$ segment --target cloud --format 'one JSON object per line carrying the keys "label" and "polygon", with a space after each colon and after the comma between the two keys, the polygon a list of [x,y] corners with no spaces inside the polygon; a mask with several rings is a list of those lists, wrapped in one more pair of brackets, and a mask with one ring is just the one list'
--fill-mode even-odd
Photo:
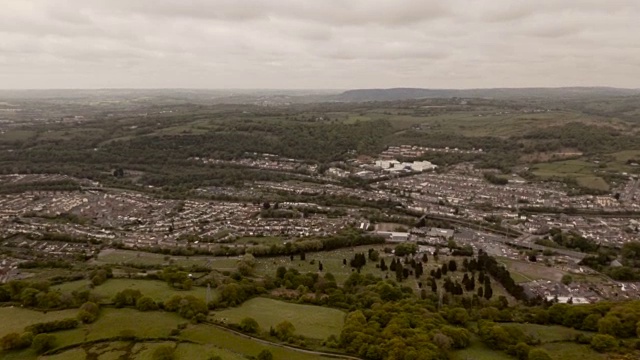
{"label": "cloud", "polygon": [[458,87],[597,85],[638,87],[640,50],[636,34],[640,33],[640,2],[635,0],[602,1],[598,0],[450,0],[314,0],[5,0],[0,15],[0,88],[93,87],[321,88],[385,87],[389,86]]}

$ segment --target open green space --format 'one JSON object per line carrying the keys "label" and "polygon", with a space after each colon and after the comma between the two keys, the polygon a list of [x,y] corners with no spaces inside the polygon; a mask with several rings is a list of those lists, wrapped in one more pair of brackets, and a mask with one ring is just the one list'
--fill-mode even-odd
{"label": "open green space", "polygon": [[581,331],[566,327],[560,326],[554,326],[531,324],[509,323],[505,323],[501,326],[506,327],[518,328],[526,334],[538,339],[543,343],[556,342],[570,341],[574,340],[577,335],[582,334],[590,334],[587,332]]}
{"label": "open green space", "polygon": [[504,265],[510,273],[516,282],[527,282],[535,280],[543,280],[560,281],[563,275],[567,274],[567,273],[555,267],[549,267],[539,263],[533,263],[522,260],[516,260],[504,257],[497,257],[498,262]]}
{"label": "open green space", "polygon": [[77,309],[73,309],[57,311],[51,311],[43,312],[26,309],[18,307],[0,307],[0,337],[12,332],[22,332],[25,327],[36,323],[60,320],[70,318],[75,318],[77,314]]}
{"label": "open green space", "polygon": [[[95,294],[102,298],[103,302],[110,302],[113,297],[119,292],[125,289],[130,289],[139,290],[143,295],[148,296],[157,301],[164,301],[175,295],[182,295],[180,296],[192,295],[202,299],[206,299],[206,288],[200,287],[194,287],[190,290],[179,290],[171,288],[167,283],[159,280],[119,279],[110,279],[93,289],[90,289],[88,280],[81,280],[62,284],[55,287],[63,292],[70,292],[78,290],[90,290]],[[212,289],[212,295],[216,291]]]}
{"label": "open green space", "polygon": [[223,321],[227,323],[240,323],[243,318],[250,317],[256,320],[260,326],[261,330],[266,331],[271,327],[275,327],[279,323],[286,320],[292,323],[295,327],[295,333],[307,337],[317,339],[325,339],[332,335],[339,336],[344,323],[345,313],[340,310],[316,306],[295,304],[266,298],[254,298],[244,303],[240,306],[236,308],[232,308],[221,311],[215,313],[215,319]]}
{"label": "open green space", "polygon": [[98,256],[97,260],[94,260],[96,264],[110,264],[117,265],[121,264],[160,265],[174,265],[188,267],[195,265],[209,267],[213,269],[234,268],[237,264],[237,258],[228,258],[208,256],[172,256],[152,253],[139,251],[116,249],[109,249],[101,252]]}
{"label": "open green space", "polygon": [[[261,275],[275,275],[277,268],[281,266],[295,269],[302,273],[315,272],[319,270],[319,262],[323,263],[323,273],[329,273],[333,274],[339,284],[343,283],[351,274],[355,270],[349,266],[349,260],[353,258],[356,253],[367,253],[369,249],[373,248],[379,251],[381,258],[384,258],[388,266],[393,256],[383,252],[384,246],[376,245],[374,246],[363,246],[352,248],[346,248],[332,251],[311,253],[306,254],[305,261],[300,260],[300,257],[296,255],[293,261],[287,256],[264,258],[258,258],[256,261],[256,272]],[[361,273],[365,274],[370,273],[384,278],[385,273],[376,268],[377,262],[367,261],[367,264],[361,269]],[[342,265],[345,258],[348,265]]]}
{"label": "open green space", "polygon": [[180,337],[186,339],[203,344],[209,344],[239,354],[255,356],[261,351],[265,349],[271,351],[275,359],[317,360],[327,358],[322,356],[300,352],[280,347],[269,345],[247,338],[232,333],[209,325],[201,324],[190,326],[181,333]]}
{"label": "open green space", "polygon": [[462,350],[454,351],[452,359],[455,360],[467,360],[471,359],[476,360],[513,360],[514,358],[502,352],[490,349],[480,341],[480,339],[473,335],[470,346]]}
{"label": "open green space", "polygon": [[541,345],[541,348],[547,350],[553,360],[603,360],[609,358],[607,355],[596,352],[587,345],[583,345],[567,342],[554,342],[552,343],[548,343]]}

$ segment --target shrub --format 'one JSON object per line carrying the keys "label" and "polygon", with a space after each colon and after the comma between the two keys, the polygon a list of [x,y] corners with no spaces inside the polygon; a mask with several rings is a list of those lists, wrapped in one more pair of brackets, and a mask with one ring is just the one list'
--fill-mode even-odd
{"label": "shrub", "polygon": [[613,336],[604,334],[598,334],[592,337],[591,343],[591,347],[595,350],[599,352],[608,352],[617,348],[618,342]]}
{"label": "shrub", "polygon": [[56,339],[54,335],[46,334],[37,334],[33,339],[31,346],[36,352],[36,353],[41,354],[53,348]]}
{"label": "shrub", "polygon": [[249,333],[257,333],[259,329],[259,325],[256,320],[250,317],[245,317],[247,318],[242,319],[239,326],[242,331]]}

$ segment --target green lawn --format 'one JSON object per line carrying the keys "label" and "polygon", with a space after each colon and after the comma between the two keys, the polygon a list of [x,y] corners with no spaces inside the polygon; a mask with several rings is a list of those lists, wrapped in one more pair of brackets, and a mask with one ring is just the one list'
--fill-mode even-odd
{"label": "green lawn", "polygon": [[540,346],[549,352],[553,360],[603,360],[608,358],[606,355],[598,353],[593,350],[587,345],[582,345],[574,343],[564,342],[558,342],[554,343],[548,343]]}
{"label": "green lawn", "polygon": [[[206,288],[202,287],[193,287],[190,291],[185,291],[173,289],[165,282],[157,280],[121,279],[109,279],[103,284],[94,288],[92,292],[103,298],[103,302],[110,302],[115,294],[125,289],[135,289],[140,290],[143,295],[152,297],[155,301],[164,301],[175,295],[192,295],[204,300],[206,297]],[[89,289],[89,280],[80,280],[62,284],[55,287],[63,292],[70,292],[77,290]],[[212,293],[215,297],[215,289],[212,289]]]}
{"label": "green lawn", "polygon": [[224,320],[228,323],[239,323],[243,318],[250,317],[255,319],[259,324],[263,331],[268,331],[269,327],[274,327],[279,323],[285,320],[290,321],[296,328],[296,334],[302,335],[309,338],[321,339],[325,339],[332,335],[339,336],[344,323],[345,313],[339,310],[323,307],[307,305],[294,304],[266,298],[254,298],[242,304],[241,306],[217,312],[214,315],[217,320]]}
{"label": "green lawn", "polygon": [[[289,256],[262,258],[257,259],[256,272],[260,275],[267,275],[274,276],[278,267],[283,266],[296,269],[302,273],[315,272],[319,270],[318,263],[320,260],[323,264],[323,273],[329,272],[334,275],[338,283],[343,283],[351,274],[354,270],[348,265],[349,260],[353,258],[355,253],[367,253],[368,249],[372,248],[376,248],[389,266],[392,256],[383,253],[384,246],[376,245],[370,246],[362,246],[354,248],[347,248],[325,252],[307,253],[305,261],[301,261],[299,256],[295,256],[292,262]],[[384,278],[385,274],[374,266],[380,262],[375,262],[367,261],[367,263],[360,272],[364,274],[371,273]],[[343,259],[347,259],[347,265],[343,265]],[[316,261],[311,265],[312,260]]]}
{"label": "green lawn", "polygon": [[478,360],[513,360],[514,358],[502,352],[493,350],[484,345],[477,337],[473,336],[472,339],[471,344],[468,348],[461,350],[456,351],[453,353],[452,360],[471,360],[469,359]]}
{"label": "green lawn", "polygon": [[0,337],[13,332],[22,332],[25,327],[36,323],[52,321],[70,318],[75,318],[77,315],[77,309],[73,309],[57,311],[50,311],[45,313],[37,311],[15,307],[0,307]]}
{"label": "green lawn", "polygon": [[[233,334],[223,330],[203,324],[190,326],[182,332],[181,337],[193,341],[203,344],[209,344],[237,354],[255,356],[264,349],[271,351],[275,359],[315,360],[326,359],[325,357],[305,353],[265,344]],[[236,360],[233,358],[227,358],[230,360]]]}
{"label": "green lawn", "polygon": [[575,336],[582,333],[589,334],[588,332],[581,331],[566,327],[560,326],[552,326],[532,324],[505,323],[500,325],[504,327],[509,327],[518,328],[526,334],[530,335],[538,339],[543,343],[571,341],[575,338]]}

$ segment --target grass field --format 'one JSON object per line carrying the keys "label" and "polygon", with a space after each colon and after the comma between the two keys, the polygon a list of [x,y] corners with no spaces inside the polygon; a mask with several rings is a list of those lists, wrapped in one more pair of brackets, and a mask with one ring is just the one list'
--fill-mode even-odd
{"label": "grass field", "polygon": [[555,343],[551,343],[543,344],[541,347],[549,352],[553,360],[602,360],[610,358],[606,355],[598,353],[593,350],[587,345],[582,345],[574,343],[557,342]]}
{"label": "grass field", "polygon": [[[148,296],[157,301],[164,301],[175,295],[192,295],[204,300],[206,297],[206,288],[200,287],[194,287],[188,291],[178,290],[170,288],[166,282],[155,280],[121,279],[109,279],[103,284],[94,288],[92,292],[102,298],[104,302],[110,302],[115,294],[125,289],[133,289],[140,290],[143,295]],[[84,290],[89,289],[89,280],[79,280],[62,284],[54,287],[63,292],[71,292],[75,290]],[[215,289],[212,289],[212,293],[215,297]]]}
{"label": "grass field", "polygon": [[155,265],[168,265],[170,264],[187,267],[194,265],[205,266],[212,268],[234,268],[238,259],[207,256],[194,256],[190,257],[180,256],[166,256],[161,254],[157,254],[128,250],[122,250],[108,249],[101,252],[95,262],[97,264],[132,264]]}
{"label": "grass field", "polygon": [[526,282],[536,280],[543,280],[560,281],[566,272],[563,271],[554,267],[548,267],[542,264],[532,263],[523,261],[519,261],[502,257],[497,257],[498,262],[506,266],[506,267],[516,282]]}
{"label": "grass field", "polygon": [[[384,246],[377,245],[375,246],[364,246],[353,248],[348,248],[325,252],[310,253],[306,254],[306,261],[301,261],[299,256],[295,256],[292,262],[288,256],[269,258],[261,258],[257,259],[256,272],[261,275],[267,275],[274,276],[278,267],[283,266],[296,269],[302,273],[313,272],[318,272],[318,261],[323,262],[323,273],[329,272],[334,275],[338,283],[343,283],[351,274],[354,270],[348,265],[343,265],[343,259],[347,259],[347,263],[353,257],[355,253],[367,253],[368,249],[375,248],[380,252],[380,256],[389,264],[392,257],[383,252]],[[376,264],[369,261],[361,271],[364,274],[371,273],[377,276],[384,277],[384,273],[375,267]],[[312,260],[316,260],[314,264],[311,264]]]}
{"label": "grass field", "polygon": [[251,356],[255,356],[264,349],[271,351],[275,359],[315,360],[327,358],[317,355],[303,353],[279,347],[268,345],[236,335],[220,329],[208,325],[200,324],[189,327],[182,332],[181,337],[193,341],[203,344],[207,344],[222,348],[234,353]]}
{"label": "grass field", "polygon": [[588,332],[581,331],[570,328],[559,326],[551,326],[532,324],[505,323],[501,326],[506,327],[518,328],[526,334],[530,335],[538,339],[543,343],[556,342],[571,341],[579,334],[588,334]]}
{"label": "grass field", "polygon": [[264,298],[254,298],[242,304],[241,306],[217,312],[215,314],[215,319],[223,319],[228,323],[239,323],[243,318],[250,317],[255,319],[258,323],[263,331],[268,331],[269,327],[274,327],[279,323],[285,320],[290,321],[296,328],[296,334],[302,335],[306,337],[318,339],[325,339],[332,335],[339,336],[344,323],[345,313],[339,310],[323,307],[306,305],[294,304],[276,300]]}
{"label": "grass field", "polygon": [[513,360],[514,358],[502,352],[493,350],[484,345],[476,336],[472,336],[471,344],[468,348],[461,350],[453,352],[452,360],[471,360],[469,359],[478,360]]}
{"label": "grass field", "polygon": [[598,168],[598,164],[583,160],[576,159],[574,160],[570,160],[544,163],[536,164],[531,167],[532,173],[537,176],[543,178],[556,178],[554,177],[564,178],[568,177],[575,178],[578,184],[583,187],[599,190],[609,191],[609,184],[602,178],[596,175],[596,171]]}
{"label": "grass field", "polygon": [[25,327],[36,323],[59,320],[69,318],[75,318],[77,315],[77,309],[73,309],[57,311],[50,311],[45,313],[16,307],[0,307],[0,337],[12,332],[22,332]]}

